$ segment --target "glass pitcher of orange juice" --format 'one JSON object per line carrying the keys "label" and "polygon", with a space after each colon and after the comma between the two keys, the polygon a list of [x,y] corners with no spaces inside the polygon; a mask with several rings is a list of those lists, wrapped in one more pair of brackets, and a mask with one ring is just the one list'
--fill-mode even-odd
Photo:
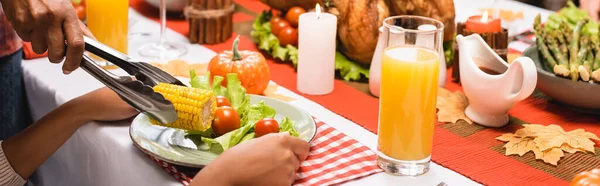
{"label": "glass pitcher of orange juice", "polygon": [[[124,54],[128,54],[128,23],[129,19],[128,15],[129,5],[129,0],[87,0],[86,3],[87,14],[86,18],[88,27],[97,40],[102,43],[119,51]],[[106,68],[115,68],[117,67],[96,56],[91,56]]]}
{"label": "glass pitcher of orange juice", "polygon": [[440,58],[445,55],[439,53],[442,46],[444,25],[439,21],[430,18],[415,16],[395,16],[384,19],[385,48],[381,54],[381,78],[378,135],[378,164],[387,174],[415,176],[426,173],[429,169],[430,159],[432,150],[434,127],[436,116],[436,107]]}

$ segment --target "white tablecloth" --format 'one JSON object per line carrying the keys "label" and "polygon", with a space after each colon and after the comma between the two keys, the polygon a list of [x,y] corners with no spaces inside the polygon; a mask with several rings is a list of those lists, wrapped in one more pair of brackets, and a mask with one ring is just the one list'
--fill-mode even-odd
{"label": "white tablecloth", "polygon": [[[111,123],[98,123],[94,122],[83,126],[50,158],[43,164],[30,182],[35,185],[64,186],[78,185],[83,186],[116,186],[125,185],[129,186],[138,185],[151,186],[182,185],[158,166],[132,144],[128,131],[128,123],[121,122]],[[53,109],[69,100],[103,86],[99,82],[82,70],[76,70],[70,75],[62,75],[61,66],[49,63],[46,58],[23,61],[24,76],[28,97],[33,118],[37,120]],[[425,175],[416,178],[404,177],[396,177],[381,173],[346,183],[343,185],[436,185],[442,181],[452,185],[480,185],[453,171],[432,163],[432,170]],[[298,99],[290,103],[307,111],[314,116],[350,136],[374,150],[377,142],[375,134],[309,100],[299,96],[288,90],[282,92]],[[137,48],[143,42],[147,42],[149,38],[158,36],[159,25],[142,17],[131,9],[130,19],[132,23],[130,29],[132,33],[149,32],[153,35],[148,37],[140,36],[130,36],[130,55],[136,58]],[[189,62],[208,62],[216,53],[199,45],[188,45],[189,53],[182,58]],[[168,38],[173,41],[188,43],[185,37],[174,32],[168,30]],[[457,20],[460,20],[464,9],[461,4],[470,4],[465,0],[456,0]],[[469,6],[469,11],[475,8]]]}

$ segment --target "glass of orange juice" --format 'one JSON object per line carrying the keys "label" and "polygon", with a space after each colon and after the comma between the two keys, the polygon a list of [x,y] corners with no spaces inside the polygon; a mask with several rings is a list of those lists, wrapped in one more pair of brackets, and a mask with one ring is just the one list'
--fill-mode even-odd
{"label": "glass of orange juice", "polygon": [[378,164],[385,172],[393,175],[416,176],[426,173],[429,169],[436,115],[436,107],[440,58],[444,56],[440,53],[442,45],[444,25],[439,21],[429,18],[417,16],[395,16],[384,19],[385,49],[377,56],[382,54],[378,136]]}
{"label": "glass of orange juice", "polygon": [[[124,54],[128,54],[128,25],[129,19],[128,15],[129,5],[129,0],[87,0],[86,3],[87,14],[86,18],[88,27],[96,39],[100,42],[119,51]],[[92,55],[95,60],[99,60],[98,62],[106,68],[115,67],[111,63],[107,62],[99,57]]]}

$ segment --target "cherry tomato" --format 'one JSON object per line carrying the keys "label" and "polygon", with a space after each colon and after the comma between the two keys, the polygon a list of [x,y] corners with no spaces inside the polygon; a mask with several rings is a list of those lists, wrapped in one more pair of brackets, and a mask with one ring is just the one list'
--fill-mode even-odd
{"label": "cherry tomato", "polygon": [[227,106],[231,106],[230,102],[229,101],[226,97],[222,96],[216,96],[217,106],[218,107]]}
{"label": "cherry tomato", "polygon": [[299,16],[307,11],[302,8],[303,7],[292,7],[286,14],[285,18],[292,26],[296,28],[298,27],[299,17]]}
{"label": "cherry tomato", "polygon": [[267,134],[272,133],[278,133],[279,131],[279,125],[277,121],[271,118],[265,118],[263,119],[258,121],[255,126],[255,133],[256,137],[260,137]]}
{"label": "cherry tomato", "polygon": [[573,186],[587,186],[600,185],[600,168],[597,168],[589,171],[585,171],[580,173],[575,176],[570,185]]}
{"label": "cherry tomato", "polygon": [[76,12],[79,19],[80,20],[84,20],[86,15],[86,7],[83,5],[79,5],[75,7]]}
{"label": "cherry tomato", "polygon": [[297,30],[291,27],[286,27],[279,32],[278,37],[281,46],[285,46],[289,44],[290,45],[297,46],[298,42],[298,34]]}
{"label": "cherry tomato", "polygon": [[212,123],[212,128],[215,133],[219,136],[239,128],[240,126],[240,118],[237,112],[231,107],[227,106],[222,106],[224,107],[218,107],[215,114],[215,118]]}
{"label": "cherry tomato", "polygon": [[271,25],[272,33],[277,36],[282,29],[290,26],[288,22],[284,20],[280,20],[277,24],[273,25]]}
{"label": "cherry tomato", "polygon": [[271,26],[272,25],[275,25],[282,21],[283,19],[284,21],[284,19],[278,16],[273,16],[270,21]]}

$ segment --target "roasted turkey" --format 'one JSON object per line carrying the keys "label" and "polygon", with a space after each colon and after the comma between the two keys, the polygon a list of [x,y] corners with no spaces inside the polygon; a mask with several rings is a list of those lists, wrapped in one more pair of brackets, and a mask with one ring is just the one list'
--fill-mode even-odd
{"label": "roasted turkey", "polygon": [[260,0],[264,3],[277,10],[285,11],[295,6],[300,6],[308,10],[314,9],[316,2],[325,7],[326,11],[330,12],[338,17],[338,48],[343,54],[354,61],[364,64],[370,64],[377,43],[378,29],[382,24],[384,18],[395,15],[416,15],[434,18],[444,23],[445,27],[444,37],[445,41],[451,41],[455,33],[455,24],[454,26],[455,13],[453,0]]}

